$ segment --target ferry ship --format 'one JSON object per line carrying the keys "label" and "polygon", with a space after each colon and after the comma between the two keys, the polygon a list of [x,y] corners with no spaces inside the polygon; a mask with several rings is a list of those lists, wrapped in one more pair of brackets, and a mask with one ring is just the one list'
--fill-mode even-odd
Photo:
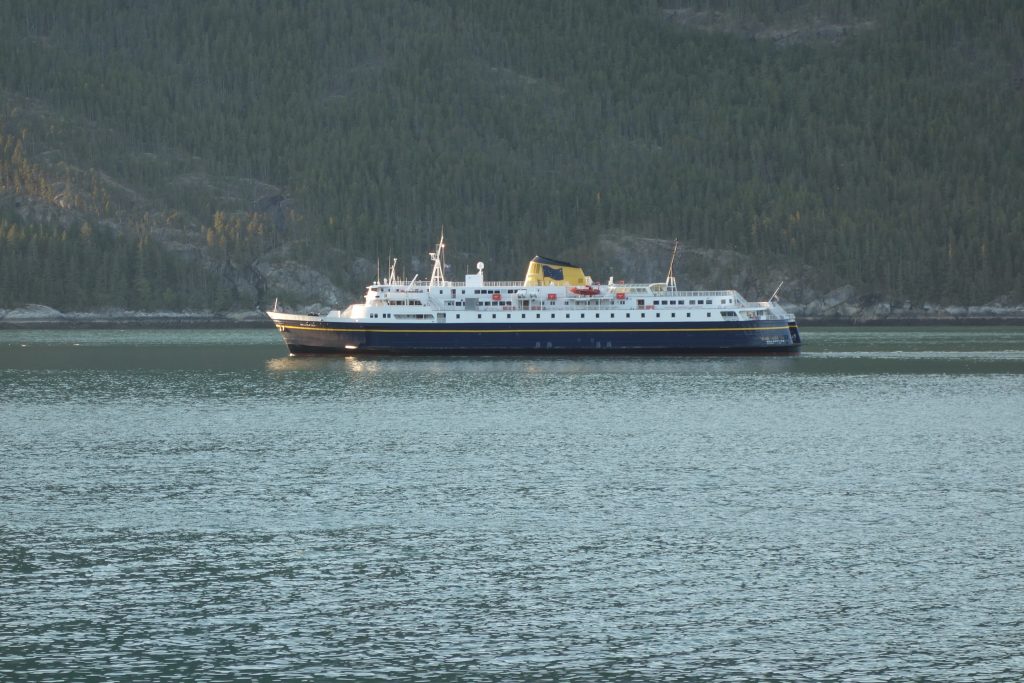
{"label": "ferry ship", "polygon": [[430,255],[433,267],[429,281],[397,279],[395,259],[391,262],[387,279],[378,278],[367,289],[363,302],[321,315],[292,314],[273,309],[268,312],[291,354],[532,353],[660,353],[797,352],[801,343],[797,322],[777,302],[778,289],[767,301],[747,302],[736,290],[678,291],[673,273],[674,250],[665,282],[628,284],[610,279],[607,284],[595,282],[578,265],[538,256],[530,261],[523,281],[485,281],[483,262],[461,282],[446,280],[443,237]]}

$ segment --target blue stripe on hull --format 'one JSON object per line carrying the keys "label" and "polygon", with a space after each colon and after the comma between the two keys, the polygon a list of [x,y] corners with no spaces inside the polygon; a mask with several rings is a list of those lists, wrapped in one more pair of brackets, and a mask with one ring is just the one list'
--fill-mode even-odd
{"label": "blue stripe on hull", "polygon": [[570,352],[631,353],[642,352],[665,353],[745,351],[793,352],[799,348],[799,336],[796,326],[777,321],[744,321],[746,322],[644,326],[610,325],[603,329],[591,323],[533,326],[525,328],[520,324],[498,324],[486,326],[428,324],[400,326],[390,329],[377,325],[353,324],[322,324],[318,327],[286,327],[282,333],[290,351],[294,353],[445,353]]}

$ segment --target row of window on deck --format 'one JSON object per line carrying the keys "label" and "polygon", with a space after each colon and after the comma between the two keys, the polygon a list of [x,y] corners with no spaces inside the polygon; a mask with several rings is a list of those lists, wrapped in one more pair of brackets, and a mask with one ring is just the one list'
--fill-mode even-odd
{"label": "row of window on deck", "polygon": [[[399,300],[381,299],[383,305],[396,306],[424,306],[428,303],[417,300]],[[482,300],[477,302],[477,306],[510,306],[510,300]],[[687,305],[686,299],[678,300],[655,300],[650,303],[656,306],[660,305],[673,306]],[[689,300],[689,305],[714,305],[714,301],[710,299]],[[641,306],[645,305],[645,299],[628,300],[624,299],[616,299],[615,304],[626,305],[627,301],[634,301]],[[593,299],[583,299],[577,298],[570,300],[578,302],[582,301],[586,302],[597,301]],[[732,304],[734,299],[721,299],[721,304]],[[452,304],[456,306],[464,306],[464,301],[453,301]],[[546,300],[547,305],[556,305],[557,300]]]}
{"label": "row of window on deck", "polygon": [[[434,317],[430,314],[409,314],[371,313],[369,318],[383,318],[430,319]],[[738,316],[735,311],[721,311],[721,316],[726,319],[734,319]],[[662,312],[653,312],[651,317],[662,318]],[[676,312],[666,313],[667,317],[676,318]],[[645,319],[647,316],[647,312],[640,312],[639,317]],[[504,318],[509,319],[513,318],[513,313],[507,313]],[[550,319],[557,319],[558,314],[550,313]],[[570,319],[574,314],[566,313],[563,318]],[[587,314],[579,313],[579,319],[587,318]],[[476,314],[476,319],[483,319],[485,314]],[[599,319],[602,315],[596,312],[593,319]],[[615,319],[616,313],[610,313],[608,318]],[[623,317],[631,319],[631,313],[627,312]],[[535,319],[541,319],[541,313],[534,314]],[[497,319],[499,314],[491,314],[491,319]],[[528,314],[522,313],[519,318],[526,319]],[[461,319],[462,314],[455,314],[454,319]],[[691,312],[686,312],[686,318],[691,318]],[[705,317],[710,318],[713,313],[707,312]],[[471,318],[471,314],[467,314],[467,318]]]}

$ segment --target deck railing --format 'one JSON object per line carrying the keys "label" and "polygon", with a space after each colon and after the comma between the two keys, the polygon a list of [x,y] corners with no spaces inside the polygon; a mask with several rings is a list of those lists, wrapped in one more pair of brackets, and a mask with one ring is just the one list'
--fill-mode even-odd
{"label": "deck railing", "polygon": [[[699,297],[727,297],[736,295],[735,290],[692,290],[670,289],[664,287],[663,283],[618,283],[610,285],[595,282],[592,286],[601,288],[602,292],[601,296],[607,296],[617,292],[634,293],[649,293],[662,296]],[[413,293],[426,293],[430,287],[469,289],[486,289],[501,288],[524,289],[523,281],[487,281],[480,285],[468,285],[464,282],[452,281],[447,281],[439,285],[430,285],[429,281],[419,280],[412,281],[399,281],[378,284],[410,288]],[[573,287],[569,285],[543,285],[547,287]]]}

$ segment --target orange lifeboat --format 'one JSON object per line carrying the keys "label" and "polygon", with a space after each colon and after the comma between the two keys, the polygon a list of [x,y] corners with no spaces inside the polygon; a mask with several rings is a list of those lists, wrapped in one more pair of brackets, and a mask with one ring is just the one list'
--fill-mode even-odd
{"label": "orange lifeboat", "polygon": [[600,289],[592,286],[586,286],[582,287],[574,287],[570,288],[570,291],[575,294],[585,296],[592,296],[600,293]]}

